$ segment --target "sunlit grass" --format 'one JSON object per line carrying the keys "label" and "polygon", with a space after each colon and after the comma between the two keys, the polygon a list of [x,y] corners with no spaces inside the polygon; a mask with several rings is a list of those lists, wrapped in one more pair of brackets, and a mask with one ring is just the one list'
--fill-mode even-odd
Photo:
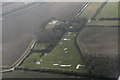
{"label": "sunlit grass", "polygon": [[119,17],[118,14],[118,3],[116,2],[109,2],[101,9],[100,13],[94,18],[99,18],[97,19],[102,18],[115,18]]}
{"label": "sunlit grass", "polygon": [[[70,71],[84,73],[88,73],[87,69],[85,68],[87,67],[82,66],[78,69],[76,69],[76,66],[79,64],[84,65],[83,59],[82,61],[79,51],[76,48],[74,42],[74,37],[75,37],[77,33],[73,33],[69,32],[65,34],[58,43],[55,47],[50,53],[45,53],[47,54],[42,57],[40,55],[42,54],[38,53],[31,53],[31,55],[25,60],[21,66],[23,66],[29,68],[45,68],[49,69],[58,70]],[[72,65],[69,67],[62,67],[59,65]],[[39,63],[41,64],[36,64],[37,61],[41,62]],[[67,48],[67,54],[64,49]],[[59,64],[57,65],[52,65],[54,64]],[[64,39],[68,39],[69,40],[64,40]]]}

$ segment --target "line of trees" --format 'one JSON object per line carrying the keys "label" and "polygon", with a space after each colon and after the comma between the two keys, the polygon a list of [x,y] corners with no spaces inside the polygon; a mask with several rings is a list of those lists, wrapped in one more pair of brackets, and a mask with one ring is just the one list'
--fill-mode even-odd
{"label": "line of trees", "polygon": [[73,77],[73,75],[77,76],[81,76],[90,77],[90,74],[86,73],[80,72],[69,70],[57,69],[45,68],[41,67],[43,68],[30,68],[22,67],[18,67],[14,69],[18,70],[22,70],[31,71],[42,72],[46,72],[57,73],[61,74],[72,75]]}
{"label": "line of trees", "polygon": [[86,60],[86,65],[89,70],[93,76],[93,77],[100,78],[106,78],[104,77],[111,78],[117,78],[118,76],[118,56],[117,55],[113,57],[114,56],[107,56],[107,57],[101,54],[98,54],[94,55],[87,55]]}
{"label": "line of trees", "polygon": [[[63,24],[58,25],[53,28],[47,29],[45,29],[45,25],[44,23],[44,27],[43,27],[36,32],[35,34],[38,41],[37,42],[42,43],[46,43],[49,45],[47,45],[45,50],[42,50],[42,53],[43,52],[47,52],[47,53],[51,51],[55,46],[57,43],[61,38],[64,34],[64,33],[69,31],[72,32],[79,32],[83,25],[85,25],[85,24],[87,21],[87,19],[85,18],[81,19],[74,19],[68,22],[69,23],[63,22]],[[70,28],[71,25],[73,28]],[[40,52],[41,50],[39,51],[38,49],[38,52]]]}
{"label": "line of trees", "polygon": [[[63,24],[58,25],[53,28],[47,29],[45,29],[45,26],[38,30],[35,35],[36,35],[36,36],[38,40],[38,42],[49,43],[53,43],[59,40],[59,39],[65,32],[69,31],[78,32],[81,28],[82,27],[84,26],[87,21],[87,19],[85,18],[81,18],[83,19],[79,18],[79,19],[75,18],[75,19],[70,20],[72,21],[67,22],[63,22]],[[73,28],[70,28],[71,25]]]}

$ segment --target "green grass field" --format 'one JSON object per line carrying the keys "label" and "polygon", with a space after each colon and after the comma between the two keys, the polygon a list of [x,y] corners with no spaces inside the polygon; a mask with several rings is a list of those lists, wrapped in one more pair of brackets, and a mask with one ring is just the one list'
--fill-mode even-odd
{"label": "green grass field", "polygon": [[[118,18],[118,3],[116,2],[109,2],[106,4],[105,5],[101,10],[100,13],[98,13],[96,17],[95,18],[95,19],[104,18]],[[86,24],[86,25],[90,25],[101,26],[118,26],[118,20],[91,20],[91,21]]]}
{"label": "green grass field", "polygon": [[[48,53],[42,57],[41,58],[41,53],[31,53],[31,55],[25,60],[21,66],[29,68],[43,68],[56,70],[71,71],[83,73],[88,73],[88,72],[85,66],[84,67],[84,63],[82,59],[81,58],[80,54],[76,48],[74,44],[74,36],[76,36],[76,33],[73,33],[70,32],[66,33],[58,43],[54,49],[49,53]],[[69,67],[62,67],[59,65],[72,65]],[[83,65],[78,68],[80,69],[76,69],[76,67],[78,64]],[[40,64],[36,64],[36,62],[40,62]],[[66,47],[67,49],[66,51],[64,50]],[[53,64],[58,64],[56,65]],[[65,40],[66,39],[68,40]],[[67,54],[66,52],[67,51]]]}
{"label": "green grass field", "polygon": [[33,49],[34,50],[42,50],[46,49],[47,44],[43,43],[36,43]]}
{"label": "green grass field", "polygon": [[34,67],[35,62],[41,58],[42,54],[41,53],[31,52],[31,55],[26,59],[22,65],[29,66],[31,65],[29,64],[33,64]]}
{"label": "green grass field", "polygon": [[89,22],[85,25],[89,25],[102,26],[118,26],[118,21],[117,20],[111,21],[113,20],[109,21],[111,20],[105,20],[99,21],[101,20],[95,21],[97,20],[93,20]]}
{"label": "green grass field", "polygon": [[118,16],[118,3],[116,2],[108,2],[101,10],[99,14],[95,17],[96,19],[103,18],[117,18]]}

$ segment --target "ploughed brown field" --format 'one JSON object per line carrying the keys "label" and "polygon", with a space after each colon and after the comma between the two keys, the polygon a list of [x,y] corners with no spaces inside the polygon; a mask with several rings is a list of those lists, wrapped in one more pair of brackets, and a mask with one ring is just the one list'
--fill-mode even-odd
{"label": "ploughed brown field", "polygon": [[105,27],[95,26],[97,27],[93,26],[95,27],[90,26],[86,26],[80,33],[78,37],[78,40],[79,46],[84,53],[87,54],[92,55],[96,55],[101,54],[107,56],[113,56],[118,55],[118,28],[116,27]]}

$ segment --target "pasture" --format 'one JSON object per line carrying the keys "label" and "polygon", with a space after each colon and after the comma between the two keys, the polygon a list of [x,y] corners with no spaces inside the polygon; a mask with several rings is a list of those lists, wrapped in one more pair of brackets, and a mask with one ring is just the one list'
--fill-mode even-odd
{"label": "pasture", "polygon": [[79,52],[76,48],[75,44],[74,43],[74,37],[75,37],[77,33],[75,32],[71,33],[73,32],[68,32],[64,34],[64,35],[55,47],[51,52],[47,53],[43,56],[41,58],[41,53],[31,53],[31,55],[25,60],[21,66],[21,67],[32,68],[43,68],[55,70],[70,71],[81,73],[88,73],[88,71],[85,66],[84,62],[81,58],[81,56]]}
{"label": "pasture", "polygon": [[116,20],[102,20],[104,21],[100,20],[96,21],[98,20],[92,20],[85,25],[87,25],[100,26],[118,26],[118,21]]}
{"label": "pasture", "polygon": [[118,14],[118,2],[108,2],[101,10],[99,14],[95,17],[96,19],[103,18],[118,18],[119,17]]}

